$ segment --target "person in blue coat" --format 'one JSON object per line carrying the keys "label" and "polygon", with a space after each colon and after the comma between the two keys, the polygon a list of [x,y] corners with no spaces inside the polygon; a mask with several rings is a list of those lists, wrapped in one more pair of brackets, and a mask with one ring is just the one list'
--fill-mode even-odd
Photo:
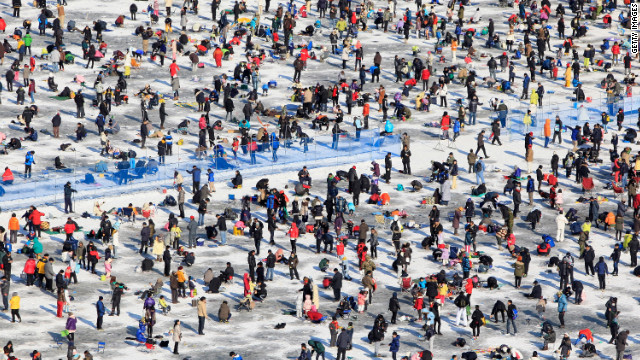
{"label": "person in blue coat", "polygon": [[533,195],[535,191],[536,193],[535,185],[534,181],[530,175],[526,177],[528,178],[527,179],[526,190],[529,196],[529,205],[532,205],[533,203]]}
{"label": "person in blue coat", "polygon": [[469,277],[469,275],[471,268],[470,259],[469,261],[468,253],[465,252],[463,255],[462,262],[462,267],[464,276],[462,277],[465,279]]}
{"label": "person in blue coat", "polygon": [[34,157],[35,151],[28,151],[25,157],[25,178],[31,178],[31,173],[32,167],[35,163],[35,159]]}
{"label": "person in blue coat", "polygon": [[193,193],[200,189],[201,171],[201,169],[194,165],[192,169],[193,170],[187,170],[187,173],[191,174],[192,176],[193,190],[192,188]]}
{"label": "person in blue coat", "polygon": [[99,300],[96,304],[97,317],[96,328],[98,330],[102,330],[103,317],[105,313],[105,307],[103,301],[103,296],[99,296]]}
{"label": "person in blue coat", "polygon": [[146,333],[146,327],[143,321],[141,320],[139,323],[139,327],[137,331],[136,332],[136,340],[142,343],[146,343],[146,339],[147,340],[145,335]]}
{"label": "person in blue coat", "polygon": [[279,140],[280,139],[276,136],[275,132],[273,132],[270,137],[271,137],[270,142],[271,140],[272,154],[272,158],[274,162],[277,162],[278,158],[277,154],[277,150],[278,150],[280,145]]}
{"label": "person in blue coat", "polygon": [[301,346],[301,351],[300,356],[296,359],[299,360],[311,360],[311,355],[310,350],[307,349],[307,345],[304,343],[302,343]]}
{"label": "person in blue coat", "polygon": [[399,352],[400,342],[400,336],[394,331],[392,336],[392,342],[389,344],[390,348],[389,350],[392,354],[392,359],[395,360],[397,359],[397,352]]}
{"label": "person in blue coat", "polygon": [[558,316],[560,323],[560,327],[564,329],[564,317],[565,313],[567,310],[568,303],[566,295],[560,291],[556,294],[555,300],[558,304]]}
{"label": "person in blue coat", "polygon": [[456,142],[455,141],[456,139],[460,134],[460,127],[461,127],[459,119],[456,119],[453,124],[453,137],[452,141]]}
{"label": "person in blue coat", "polygon": [[608,277],[609,272],[608,271],[608,267],[604,260],[604,257],[600,257],[598,262],[595,266],[595,270],[598,276],[600,290],[605,290],[606,288],[606,284],[605,279],[607,275]]}
{"label": "person in blue coat", "polygon": [[215,192],[215,187],[214,183],[215,179],[214,172],[211,170],[213,169],[207,169],[207,178],[209,189],[210,191]]}

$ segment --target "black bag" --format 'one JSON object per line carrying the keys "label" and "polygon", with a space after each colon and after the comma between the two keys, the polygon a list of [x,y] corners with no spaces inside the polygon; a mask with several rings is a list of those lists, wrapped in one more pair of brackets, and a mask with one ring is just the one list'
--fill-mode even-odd
{"label": "black bag", "polygon": [[423,186],[419,180],[414,180],[409,184],[411,184],[415,192],[416,191],[420,191],[423,187]]}
{"label": "black bag", "polygon": [[142,262],[141,269],[142,267],[142,271],[149,271],[153,269],[154,264],[153,260],[149,259],[144,259]]}
{"label": "black bag", "polygon": [[169,346],[169,341],[167,340],[162,340],[159,345],[161,348],[165,348]]}
{"label": "black bag", "polygon": [[454,344],[457,347],[464,347],[466,344],[466,340],[463,338],[457,338]]}

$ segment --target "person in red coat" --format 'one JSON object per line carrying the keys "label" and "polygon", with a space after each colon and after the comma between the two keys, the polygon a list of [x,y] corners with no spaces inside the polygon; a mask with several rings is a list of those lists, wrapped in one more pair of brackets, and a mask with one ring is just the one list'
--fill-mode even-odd
{"label": "person in red coat", "polygon": [[31,222],[39,238],[41,237],[41,226],[42,222],[41,217],[45,215],[34,207],[36,206],[31,206],[31,210],[32,210],[31,214],[29,215],[29,219]]}
{"label": "person in red coat", "polygon": [[173,60],[173,61],[169,68],[170,68],[170,72],[171,78],[176,77],[177,75],[178,69],[179,71],[179,67],[177,64],[175,60]]}
{"label": "person in red coat", "polygon": [[449,137],[449,133],[448,133],[450,126],[450,118],[448,114],[448,112],[444,112],[444,113],[441,120],[441,129],[443,134],[442,137],[444,139],[448,139]]}
{"label": "person in red coat", "polygon": [[26,286],[32,286],[34,283],[35,279],[36,261],[33,256],[32,254],[29,259],[28,258],[23,269],[24,273],[25,273],[27,278],[26,281]]}

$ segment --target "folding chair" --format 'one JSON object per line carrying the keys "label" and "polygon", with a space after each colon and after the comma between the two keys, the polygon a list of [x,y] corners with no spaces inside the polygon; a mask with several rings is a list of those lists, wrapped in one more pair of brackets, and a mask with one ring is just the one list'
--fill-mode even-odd
{"label": "folding chair", "polygon": [[384,226],[385,224],[385,220],[384,215],[380,212],[377,212],[373,213],[375,220],[376,223]]}
{"label": "folding chair", "polygon": [[98,348],[97,352],[103,351],[102,352],[103,354],[106,346],[106,343],[104,342],[98,342]]}
{"label": "folding chair", "polygon": [[594,185],[593,178],[590,178],[586,177],[582,179],[582,184],[583,192],[591,194],[592,197],[593,195]]}

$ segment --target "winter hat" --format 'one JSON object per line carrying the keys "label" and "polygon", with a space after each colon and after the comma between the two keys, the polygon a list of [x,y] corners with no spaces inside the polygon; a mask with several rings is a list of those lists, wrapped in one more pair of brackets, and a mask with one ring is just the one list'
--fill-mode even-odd
{"label": "winter hat", "polygon": [[398,221],[399,218],[398,215],[394,215],[394,219],[393,217],[394,221]]}
{"label": "winter hat", "polygon": [[194,220],[194,216],[193,215],[189,217],[191,218],[189,219]]}

